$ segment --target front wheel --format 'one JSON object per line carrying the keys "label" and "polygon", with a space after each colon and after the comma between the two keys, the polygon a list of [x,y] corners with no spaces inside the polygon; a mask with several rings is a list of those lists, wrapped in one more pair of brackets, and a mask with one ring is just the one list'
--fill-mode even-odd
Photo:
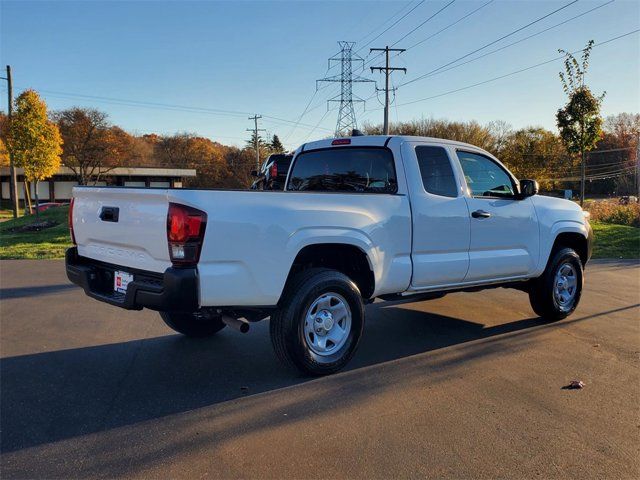
{"label": "front wheel", "polygon": [[530,302],[533,309],[539,316],[547,320],[554,321],[566,318],[576,309],[580,301],[583,284],[583,266],[577,253],[572,248],[564,248],[554,253],[543,274],[532,282],[529,291]]}
{"label": "front wheel", "polygon": [[202,312],[185,313],[181,312],[160,312],[160,316],[167,325],[174,330],[186,336],[191,337],[199,338],[211,336],[221,330],[226,326],[219,316],[212,315]]}
{"label": "front wheel", "polygon": [[283,363],[309,375],[324,375],[333,373],[344,367],[355,353],[361,336],[364,324],[364,305],[358,288],[353,281],[340,272],[326,269],[310,269],[298,275],[288,284],[278,308],[270,318],[270,335],[275,352]]}

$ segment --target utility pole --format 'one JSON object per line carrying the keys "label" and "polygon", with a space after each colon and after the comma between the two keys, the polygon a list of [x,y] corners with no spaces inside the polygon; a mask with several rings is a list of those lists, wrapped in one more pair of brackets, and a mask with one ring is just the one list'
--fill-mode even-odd
{"label": "utility pole", "polygon": [[[18,213],[18,205],[17,182],[13,155],[11,150],[7,144],[7,148],[9,152],[10,170],[10,196],[12,207],[13,217],[17,219]],[[10,126],[12,117],[13,107],[13,100],[12,81],[11,68],[8,64],[6,67],[6,77],[0,77],[8,82],[8,112],[9,126]]]}
{"label": "utility pole", "polygon": [[262,116],[257,114],[252,117],[248,117],[249,120],[254,120],[254,128],[246,130],[254,133],[254,144],[256,155],[256,172],[259,172],[260,168],[260,159],[259,144],[259,140],[258,131],[267,131],[264,129],[258,129],[258,120],[262,118]]}
{"label": "utility pole", "polygon": [[370,67],[372,73],[376,70],[385,72],[385,89],[384,87],[385,95],[384,120],[384,126],[383,131],[384,135],[389,135],[389,122],[390,88],[389,84],[390,78],[390,73],[393,71],[402,71],[406,74],[407,68],[391,67],[390,64],[389,52],[403,52],[407,49],[391,48],[387,46],[384,48],[371,48],[369,52],[378,51],[384,51],[386,56],[385,67]]}
{"label": "utility pole", "polygon": [[341,84],[341,91],[339,95],[328,100],[328,103],[335,102],[339,102],[340,106],[335,132],[335,136],[350,135],[353,129],[357,129],[357,125],[354,107],[354,103],[365,101],[354,96],[352,90],[353,83],[373,82],[372,80],[353,74],[353,64],[357,62],[364,62],[363,58],[352,51],[356,42],[339,41],[338,43],[341,49],[339,53],[328,59],[330,69],[332,66],[332,62],[340,62],[341,68],[340,74],[320,79],[316,81],[316,91],[318,82],[337,82]]}

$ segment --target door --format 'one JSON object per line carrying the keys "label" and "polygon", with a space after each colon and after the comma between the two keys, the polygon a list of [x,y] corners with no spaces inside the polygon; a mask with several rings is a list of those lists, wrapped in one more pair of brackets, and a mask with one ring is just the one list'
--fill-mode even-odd
{"label": "door", "polygon": [[462,188],[447,151],[444,147],[433,144],[420,144],[407,142],[403,144],[402,151],[411,198],[412,220],[412,261],[413,265],[412,288],[420,289],[459,283],[463,281],[469,265],[470,218]]}
{"label": "door", "polygon": [[515,179],[501,164],[488,156],[476,152],[456,150],[468,189],[466,200],[469,208],[471,225],[470,230],[469,269],[464,282],[482,281],[512,277],[526,276],[536,270],[539,253],[539,232],[537,218],[531,198],[518,199]]}

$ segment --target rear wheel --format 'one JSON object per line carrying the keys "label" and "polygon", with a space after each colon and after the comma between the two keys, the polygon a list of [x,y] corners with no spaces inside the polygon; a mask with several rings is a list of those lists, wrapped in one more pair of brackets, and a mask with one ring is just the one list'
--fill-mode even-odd
{"label": "rear wheel", "polygon": [[545,270],[541,276],[533,281],[529,290],[530,303],[534,311],[544,319],[553,321],[565,318],[575,311],[580,301],[583,282],[583,266],[577,253],[572,248],[564,248],[554,253]]}
{"label": "rear wheel", "polygon": [[198,338],[207,337],[215,334],[226,326],[219,316],[209,314],[201,312],[186,313],[178,312],[160,312],[160,316],[167,325],[174,330],[186,336]]}
{"label": "rear wheel", "polygon": [[364,322],[364,305],[359,291],[355,283],[342,273],[326,269],[311,269],[297,275],[288,285],[277,311],[271,316],[270,325],[271,340],[276,354],[283,363],[305,374],[316,375],[324,375],[336,372],[345,366],[355,353],[362,333]]}

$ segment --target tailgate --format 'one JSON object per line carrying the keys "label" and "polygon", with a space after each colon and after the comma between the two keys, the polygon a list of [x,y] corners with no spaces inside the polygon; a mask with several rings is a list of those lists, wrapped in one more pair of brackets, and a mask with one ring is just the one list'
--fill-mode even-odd
{"label": "tailgate", "polygon": [[162,272],[172,265],[169,256],[166,230],[168,205],[167,190],[161,189],[74,187],[73,192],[74,199],[73,212],[73,227],[79,255],[104,262],[147,271]]}

